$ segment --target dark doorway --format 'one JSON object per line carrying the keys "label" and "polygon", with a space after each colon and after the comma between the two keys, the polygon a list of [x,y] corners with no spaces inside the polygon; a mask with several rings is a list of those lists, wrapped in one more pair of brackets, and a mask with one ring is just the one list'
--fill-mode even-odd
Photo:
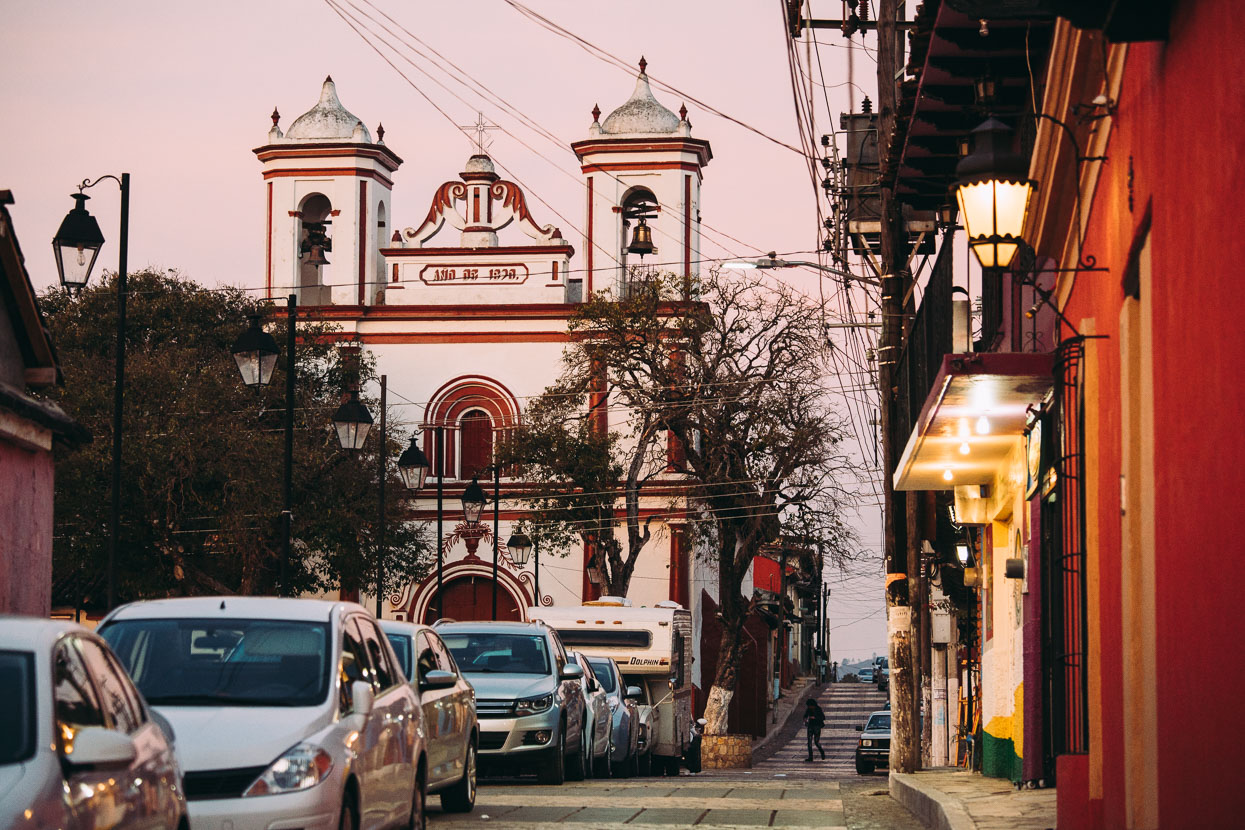
{"label": "dark doorway", "polygon": [[[449,580],[444,584],[444,617],[459,621],[492,620],[492,579],[484,575],[471,575]],[[522,615],[518,605],[509,591],[499,585],[497,595],[497,620],[502,621],[522,621]],[[435,595],[426,606],[424,624],[431,624],[435,619],[436,600]]]}

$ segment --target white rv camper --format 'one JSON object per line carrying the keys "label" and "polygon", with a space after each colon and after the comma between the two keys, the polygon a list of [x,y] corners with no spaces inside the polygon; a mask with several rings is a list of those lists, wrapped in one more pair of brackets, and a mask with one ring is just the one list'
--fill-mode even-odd
{"label": "white rv camper", "polygon": [[604,599],[579,606],[534,607],[526,609],[529,620],[541,620],[557,630],[565,645],[590,656],[610,658],[617,663],[627,685],[639,687],[641,693],[638,700],[647,753],[655,773],[677,774],[679,762],[689,742],[692,708],[691,664],[693,651],[691,613],[675,603],[662,603],[657,607],[631,607],[624,599]]}

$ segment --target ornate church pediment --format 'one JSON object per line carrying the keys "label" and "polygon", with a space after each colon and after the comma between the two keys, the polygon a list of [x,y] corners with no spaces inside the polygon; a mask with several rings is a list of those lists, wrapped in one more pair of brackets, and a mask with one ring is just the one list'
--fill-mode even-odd
{"label": "ornate church pediment", "polygon": [[459,182],[452,181],[442,184],[434,195],[428,215],[419,228],[405,228],[403,238],[421,247],[439,232],[446,223],[462,232],[461,247],[498,247],[497,232],[516,222],[519,229],[539,244],[565,245],[559,229],[551,224],[542,226],[536,223],[529,210],[522,190],[517,184],[499,178],[488,155],[477,153],[470,158]]}

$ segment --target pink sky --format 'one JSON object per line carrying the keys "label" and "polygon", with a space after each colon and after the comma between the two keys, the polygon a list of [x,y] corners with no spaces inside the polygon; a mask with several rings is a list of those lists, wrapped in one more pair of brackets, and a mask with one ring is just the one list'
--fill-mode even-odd
{"label": "pink sky", "polygon": [[[285,127],[315,104],[324,75],[333,75],[342,103],[373,131],[383,121],[386,144],[406,161],[396,174],[392,225],[419,225],[437,185],[456,176],[472,147],[455,125],[472,123],[478,110],[542,154],[495,130],[491,154],[527,188],[536,221],[556,224],[582,252],[583,197],[577,162],[565,145],[586,136],[594,103],[607,113],[630,97],[635,72],[608,65],[523,17],[502,0],[445,3],[369,0],[563,142],[559,147],[522,126],[514,116],[466,92],[418,57],[403,51],[467,101],[462,103],[399,57],[389,57],[453,119],[444,118],[350,29],[326,2],[307,0],[195,3],[124,0],[96,3],[51,0],[7,5],[0,47],[3,116],[0,188],[14,191],[12,212],[33,281],[40,290],[57,282],[49,244],[79,181],[109,173],[132,173],[130,268],[175,267],[202,284],[256,287],[263,283],[263,191],[260,165],[250,150],[265,143],[274,104]],[[788,144],[799,146],[779,0],[632,0],[525,0],[526,5],[632,65],[644,54],[652,79],[675,86]],[[705,172],[702,202],[704,257],[754,256],[761,251],[810,252],[817,244],[816,198],[802,157],[688,102],[694,136],[711,141],[715,157]],[[865,578],[834,588],[831,643],[850,659],[885,647],[884,613],[853,623],[881,606],[880,565]],[[815,87],[817,134],[828,131],[848,105],[846,40],[823,31],[820,58],[827,90]],[[119,198],[107,182],[92,190],[89,204],[108,240],[95,271],[116,269]],[[819,276],[792,270],[772,275],[816,297]],[[857,50],[854,81],[873,94],[875,64]],[[868,509],[861,531],[865,546],[877,550],[876,510]],[[657,98],[676,112],[683,100],[654,83]],[[818,15],[838,14],[839,2],[813,3]],[[348,0],[375,15],[367,0]]]}

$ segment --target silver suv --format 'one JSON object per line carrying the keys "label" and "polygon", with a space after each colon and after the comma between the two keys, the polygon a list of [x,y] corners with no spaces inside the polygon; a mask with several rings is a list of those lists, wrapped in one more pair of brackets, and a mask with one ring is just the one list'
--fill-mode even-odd
{"label": "silver suv", "polygon": [[582,667],[569,658],[555,631],[542,623],[498,622],[441,623],[434,628],[475,690],[479,728],[479,756],[482,767],[509,767],[516,772],[535,771],[542,783],[561,784],[567,777],[577,781],[585,777],[588,762],[584,755],[585,700],[578,683],[585,673]]}

